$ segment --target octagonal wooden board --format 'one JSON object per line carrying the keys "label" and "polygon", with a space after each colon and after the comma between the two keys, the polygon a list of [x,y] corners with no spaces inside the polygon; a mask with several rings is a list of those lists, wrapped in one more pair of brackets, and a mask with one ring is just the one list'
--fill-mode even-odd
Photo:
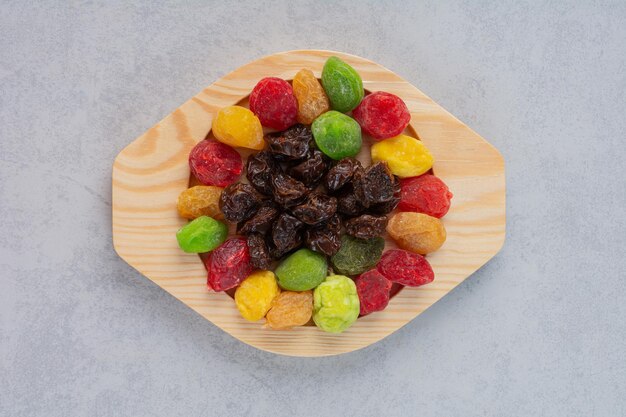
{"label": "octagonal wooden board", "polygon": [[[494,147],[412,85],[383,66],[360,57],[332,51],[302,50],[275,54],[259,59],[241,67],[213,83],[162,120],[122,150],[114,161],[112,180],[112,214],[114,247],[119,255],[138,271],[211,322],[238,339],[260,349],[293,356],[325,356],[352,351],[375,343],[403,326],[445,295],[495,255],[502,246],[505,235],[505,178],[503,158]],[[287,331],[275,331],[263,328],[262,323],[252,323],[242,319],[228,294],[208,292],[206,285],[206,271],[198,255],[183,253],[178,247],[174,233],[187,222],[178,216],[176,206],[177,195],[189,185],[188,155],[191,148],[209,134],[214,116],[219,109],[245,100],[258,80],[269,75],[290,80],[301,68],[310,68],[319,78],[325,60],[332,55],[338,56],[353,66],[362,76],[365,88],[370,91],[387,91],[403,98],[411,113],[411,130],[428,146],[435,158],[434,172],[446,182],[454,194],[452,208],[443,220],[449,236],[443,248],[427,256],[437,276],[433,283],[417,288],[406,288],[393,297],[386,310],[361,318],[347,331],[339,335],[326,333],[313,326],[305,326]]]}

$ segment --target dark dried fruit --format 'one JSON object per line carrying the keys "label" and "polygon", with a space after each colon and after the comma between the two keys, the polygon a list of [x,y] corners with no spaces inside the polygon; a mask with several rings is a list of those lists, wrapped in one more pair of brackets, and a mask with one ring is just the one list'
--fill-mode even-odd
{"label": "dark dried fruit", "polygon": [[266,195],[272,195],[273,190],[272,185],[272,176],[279,171],[278,165],[272,158],[270,153],[266,151],[263,151],[256,154],[250,155],[248,158],[246,168],[246,176],[252,185],[260,192]]}
{"label": "dark dried fruit", "polygon": [[314,192],[310,194],[305,202],[293,208],[292,211],[293,215],[303,222],[309,225],[314,225],[329,219],[334,215],[337,210],[337,199],[335,198],[319,192]]}
{"label": "dark dried fruit", "polygon": [[362,170],[361,162],[354,158],[348,157],[342,159],[328,171],[325,180],[325,185],[328,191],[332,193],[337,191],[352,181],[354,175],[357,171]]}
{"label": "dark dried fruit", "polygon": [[250,218],[244,222],[238,224],[237,232],[246,235],[253,233],[258,233],[264,235],[271,230],[273,224],[280,212],[272,205],[264,205]]}
{"label": "dark dried fruit", "polygon": [[275,222],[272,230],[273,256],[277,258],[300,246],[302,242],[302,238],[300,231],[304,224],[296,218],[286,213],[282,213]]}
{"label": "dark dried fruit", "polygon": [[323,153],[318,150],[313,150],[310,154],[308,159],[295,166],[291,167],[288,174],[301,181],[307,186],[311,186],[317,183],[325,174],[327,167],[327,163],[324,158]]}
{"label": "dark dried fruit", "polygon": [[388,221],[387,216],[381,215],[376,216],[374,215],[365,214],[358,217],[348,220],[345,224],[347,234],[354,237],[362,239],[370,239],[382,235],[385,231]]}
{"label": "dark dried fruit", "polygon": [[364,174],[355,179],[354,187],[356,196],[365,207],[369,207],[375,204],[388,202],[392,200],[396,189],[395,178],[385,162],[379,162],[365,169]]}
{"label": "dark dried fruit", "polygon": [[338,206],[337,211],[342,214],[349,216],[356,216],[362,213],[365,209],[356,196],[354,192],[351,189],[350,191],[346,191],[337,197],[338,202]]}
{"label": "dark dried fruit", "polygon": [[325,223],[309,228],[305,234],[305,244],[308,248],[320,253],[330,256],[334,255],[341,248],[341,241],[340,237],[341,223],[339,216],[335,215]]}
{"label": "dark dried fruit", "polygon": [[369,212],[382,215],[387,214],[391,212],[398,206],[401,199],[401,190],[400,181],[394,175],[394,195],[392,199],[387,202],[372,205],[368,209]]}
{"label": "dark dried fruit", "polygon": [[331,259],[335,272],[346,275],[358,275],[370,269],[376,265],[382,254],[385,243],[384,239],[379,237],[365,240],[352,237],[344,234],[341,238],[341,248]]}
{"label": "dark dried fruit", "polygon": [[253,267],[259,269],[267,270],[270,268],[272,260],[267,245],[263,236],[256,233],[251,233],[247,238],[247,243],[249,251],[250,257],[250,261]]}
{"label": "dark dried fruit", "polygon": [[228,186],[224,189],[220,198],[220,208],[226,220],[230,222],[237,223],[247,219],[255,212],[261,201],[259,195],[251,185],[240,183],[236,183]]}
{"label": "dark dried fruit", "polygon": [[288,175],[280,173],[272,177],[272,183],[274,199],[278,204],[284,207],[293,207],[303,202],[310,191],[302,182],[296,180]]}
{"label": "dark dried fruit", "polygon": [[209,288],[215,291],[224,291],[235,287],[248,276],[252,269],[250,262],[250,256],[246,240],[242,238],[232,238],[225,242],[211,253],[210,256],[204,259],[206,268],[208,272],[207,284]]}
{"label": "dark dried fruit", "polygon": [[284,161],[289,161],[302,159],[306,157],[309,151],[313,138],[310,127],[298,124],[284,131],[267,134],[265,138],[269,145],[269,150],[277,160]]}

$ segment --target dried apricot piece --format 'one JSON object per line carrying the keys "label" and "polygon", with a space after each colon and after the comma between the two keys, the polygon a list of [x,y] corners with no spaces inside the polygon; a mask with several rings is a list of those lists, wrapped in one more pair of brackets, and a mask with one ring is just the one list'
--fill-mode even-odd
{"label": "dried apricot piece", "polygon": [[223,219],[223,215],[219,207],[219,201],[223,188],[214,186],[195,186],[185,190],[179,195],[177,203],[177,209],[182,218],[193,219],[202,216],[208,216],[217,219]]}
{"label": "dried apricot piece", "polygon": [[441,220],[437,218],[421,213],[409,212],[400,212],[393,215],[390,219],[387,226],[387,231],[400,248],[424,255],[436,251],[442,246],[446,239],[446,230]]}
{"label": "dried apricot piece", "polygon": [[295,76],[292,83],[293,87],[293,91],[298,103],[298,108],[297,119],[299,123],[310,124],[320,115],[330,109],[330,102],[323,88],[318,80],[310,70],[306,69],[301,69]]}
{"label": "dried apricot piece", "polygon": [[267,325],[273,329],[286,329],[306,324],[311,318],[313,310],[313,294],[311,290],[301,292],[285,291],[281,292],[274,300],[271,308],[266,316]]}

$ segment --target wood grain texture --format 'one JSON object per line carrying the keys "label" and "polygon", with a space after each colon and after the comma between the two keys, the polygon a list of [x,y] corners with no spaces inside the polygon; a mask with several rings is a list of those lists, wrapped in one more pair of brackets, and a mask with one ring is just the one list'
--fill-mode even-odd
{"label": "wood grain texture", "polygon": [[[505,235],[505,176],[503,159],[495,148],[416,88],[386,68],[362,58],[337,52],[305,50],[274,54],[249,63],[218,80],[185,103],[121,151],[114,162],[112,180],[113,241],[117,253],[134,268],[204,317],[238,339],[260,349],[293,356],[320,356],[338,354],[362,348],[382,339],[410,321],[454,288],[496,254],[502,246]],[[184,254],[178,247],[174,233],[187,222],[178,216],[176,206],[177,195],[187,188],[190,174],[187,159],[191,148],[209,134],[214,115],[222,107],[235,104],[245,99],[259,79],[270,75],[290,80],[301,68],[310,68],[319,78],[325,60],[332,55],[340,56],[361,74],[366,90],[391,92],[403,98],[411,113],[411,128],[435,156],[434,172],[447,183],[454,195],[451,210],[443,220],[449,236],[440,250],[427,256],[437,276],[433,283],[417,288],[405,288],[392,299],[386,310],[360,319],[347,331],[339,335],[325,333],[313,326],[306,326],[287,331],[274,331],[262,328],[262,323],[250,323],[240,317],[232,299],[225,293],[210,293],[206,287],[206,271],[197,254]],[[365,146],[361,158],[368,161],[370,149]]]}

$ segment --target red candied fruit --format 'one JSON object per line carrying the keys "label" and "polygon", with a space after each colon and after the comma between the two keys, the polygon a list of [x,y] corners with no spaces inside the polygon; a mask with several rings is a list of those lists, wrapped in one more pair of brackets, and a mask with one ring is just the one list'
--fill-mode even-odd
{"label": "red candied fruit", "polygon": [[404,250],[397,249],[393,249],[384,253],[380,261],[377,266],[377,270],[385,277],[391,281],[407,286],[415,287],[430,283],[434,280],[434,273],[428,261],[421,255]]}
{"label": "red candied fruit", "polygon": [[245,238],[231,238],[214,250],[205,260],[205,266],[208,271],[208,277],[207,282],[208,288],[217,291],[225,291],[233,288],[239,285],[251,272],[253,268],[251,264],[249,250]]}
{"label": "red candied fruit", "polygon": [[401,211],[412,211],[426,214],[433,217],[440,218],[444,216],[448,211],[451,203],[450,201],[453,196],[447,186],[442,180],[435,176],[430,174],[425,174],[421,176],[403,179],[400,181],[401,191],[401,199],[398,208]]}
{"label": "red candied fruit", "polygon": [[212,140],[203,140],[196,145],[189,154],[189,165],[192,173],[202,184],[215,186],[224,187],[236,181],[241,174],[243,167],[243,163],[241,157],[238,152],[228,145]]}
{"label": "red candied fruit", "polygon": [[298,106],[297,100],[293,93],[292,87],[289,83],[282,79],[274,77],[268,77],[260,80],[256,85],[252,91],[249,98],[249,105],[250,109],[259,119],[262,125],[282,131],[297,123]]}
{"label": "red candied fruit", "polygon": [[367,95],[353,111],[353,116],[360,125],[363,131],[371,136],[376,140],[382,140],[400,135],[410,122],[410,114],[405,103],[396,95],[384,92],[376,92]]}
{"label": "red candied fruit", "polygon": [[366,315],[370,313],[383,310],[388,304],[390,297],[390,290],[392,286],[392,282],[387,279],[378,270],[374,269],[361,274],[355,281],[360,304],[360,315]]}

